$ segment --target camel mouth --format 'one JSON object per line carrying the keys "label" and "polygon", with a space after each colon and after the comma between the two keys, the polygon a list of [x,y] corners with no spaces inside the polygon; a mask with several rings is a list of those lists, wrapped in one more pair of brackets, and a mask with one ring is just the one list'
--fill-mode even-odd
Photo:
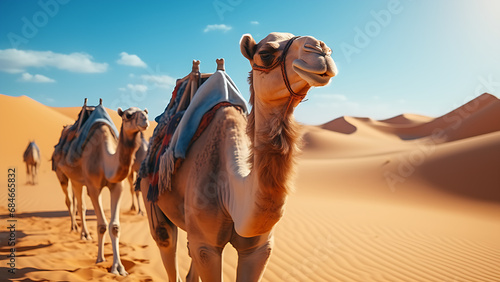
{"label": "camel mouth", "polygon": [[331,56],[327,55],[320,55],[315,58],[312,63],[306,61],[302,59],[298,59],[294,60],[293,64],[293,68],[295,72],[311,86],[324,86],[329,83],[331,78],[337,75],[337,68]]}

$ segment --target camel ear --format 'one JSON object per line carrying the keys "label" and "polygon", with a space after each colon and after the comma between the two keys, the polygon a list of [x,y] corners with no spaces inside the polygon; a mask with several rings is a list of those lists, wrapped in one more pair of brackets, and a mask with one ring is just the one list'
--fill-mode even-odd
{"label": "camel ear", "polygon": [[148,111],[146,107],[144,110],[144,111],[147,115],[148,113]]}
{"label": "camel ear", "polygon": [[123,114],[124,113],[122,109],[119,107],[117,110],[118,115],[121,117]]}
{"label": "camel ear", "polygon": [[253,57],[256,51],[256,43],[252,36],[249,34],[244,34],[241,39],[240,42],[240,48],[241,52],[245,58],[246,57],[249,60],[253,60]]}

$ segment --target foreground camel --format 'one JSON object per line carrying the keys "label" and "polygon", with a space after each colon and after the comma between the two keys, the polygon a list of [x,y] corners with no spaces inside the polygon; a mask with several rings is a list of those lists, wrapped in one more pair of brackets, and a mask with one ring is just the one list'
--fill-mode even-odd
{"label": "foreground camel", "polygon": [[38,168],[40,164],[40,152],[38,147],[34,141],[33,141],[28,144],[28,145],[26,149],[23,154],[23,160],[26,164],[27,183],[30,184],[35,185],[37,182],[37,176]]}
{"label": "foreground camel", "polygon": [[88,142],[81,154],[81,159],[75,164],[66,164],[66,158],[61,158],[55,162],[56,173],[64,190],[67,190],[68,180],[71,180],[72,187],[78,202],[78,209],[82,222],[82,237],[90,238],[85,219],[85,212],[83,204],[82,193],[83,185],[87,187],[88,194],[91,199],[97,219],[98,241],[98,253],[96,263],[104,262],[104,236],[108,227],[102,206],[101,193],[103,187],[107,186],[110,191],[111,205],[111,218],[109,226],[113,252],[113,261],[111,273],[125,276],[127,273],[120,259],[119,247],[120,224],[119,219],[121,198],[123,189],[122,182],[129,174],[134,154],[142,142],[140,132],[146,130],[149,125],[147,111],[133,107],[123,111],[119,108],[117,112],[123,118],[118,140],[114,135],[109,125],[101,124],[93,127],[89,133]]}
{"label": "foreground camel", "polygon": [[[293,111],[312,86],[325,86],[337,72],[330,50],[323,42],[309,36],[297,37],[287,33],[272,33],[257,44],[251,35],[244,35],[240,42],[241,53],[249,60],[252,70],[249,79],[251,95],[250,100],[253,107],[248,117],[233,107],[225,107],[218,110],[212,122],[192,145],[182,165],[173,176],[171,191],[164,191],[153,205],[145,200],[152,235],[158,246],[170,281],[179,281],[176,258],[177,228],[187,231],[188,247],[192,262],[187,281],[197,281],[199,276],[204,281],[222,281],[221,254],[226,244],[231,243],[238,252],[237,281],[257,281],[261,279],[273,246],[273,228],[283,215],[287,195],[290,190],[300,135],[298,126],[293,117]],[[144,196],[150,183],[147,177],[139,183]]]}
{"label": "foreground camel", "polygon": [[[132,198],[132,202],[131,206],[130,211],[135,211],[137,210],[137,214],[141,215],[145,214],[144,213],[141,208],[140,199],[140,191],[135,191],[134,181],[136,180],[136,176],[140,168],[141,163],[145,159],[147,152],[148,147],[148,143],[145,139],[141,133],[141,144],[135,154],[132,166],[131,165],[131,170],[127,178],[130,188]],[[135,204],[137,201],[137,209],[135,205]],[[134,201],[134,194],[136,199]]]}

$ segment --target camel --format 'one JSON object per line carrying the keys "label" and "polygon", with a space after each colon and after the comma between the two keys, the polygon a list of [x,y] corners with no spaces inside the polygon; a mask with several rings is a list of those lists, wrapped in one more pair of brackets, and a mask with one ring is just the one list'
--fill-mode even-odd
{"label": "camel", "polygon": [[40,164],[40,152],[38,147],[34,141],[33,141],[28,144],[28,145],[24,153],[23,154],[23,160],[26,164],[27,183],[30,184],[35,185],[37,182],[37,176],[38,168]]}
{"label": "camel", "polygon": [[[148,143],[141,134],[141,144],[135,154],[133,163],[131,169],[130,173],[127,178],[130,188],[132,198],[132,202],[131,206],[130,211],[136,211],[137,209],[137,214],[141,215],[145,214],[144,213],[141,208],[140,199],[140,191],[134,191],[134,183],[137,174],[140,168],[141,163],[145,159],[148,147]],[[136,209],[135,202],[137,202],[137,207]],[[136,199],[134,201],[134,194]]]}
{"label": "camel", "polygon": [[[222,251],[227,243],[231,243],[238,253],[237,281],[257,281],[261,279],[273,247],[273,228],[283,215],[287,195],[292,188],[296,156],[299,150],[300,132],[299,127],[293,116],[294,109],[303,99],[311,87],[327,85],[332,77],[336,75],[337,69],[331,55],[331,49],[323,42],[309,36],[296,37],[288,33],[271,33],[257,44],[249,33],[242,37],[240,43],[241,54],[250,61],[252,68],[249,79],[252,109],[248,117],[234,107],[223,107],[217,111],[214,118],[202,134],[191,146],[182,164],[173,175],[171,189],[159,194],[157,203],[145,202],[151,233],[157,244],[170,281],[179,281],[176,257],[177,233],[179,228],[187,232],[188,250],[192,259],[187,281],[222,281]],[[141,180],[140,187],[145,196],[151,180],[146,177]]]}
{"label": "camel", "polygon": [[66,158],[53,159],[56,173],[64,190],[67,190],[68,180],[71,180],[72,187],[77,199],[78,212],[81,216],[82,226],[82,237],[90,239],[85,220],[85,213],[82,196],[83,185],[87,187],[87,192],[92,202],[97,219],[98,241],[98,251],[96,263],[104,262],[104,236],[108,227],[102,206],[101,193],[104,186],[109,187],[111,200],[111,217],[109,226],[113,252],[113,263],[111,269],[111,273],[124,276],[128,275],[120,259],[119,248],[120,222],[119,223],[120,206],[123,187],[122,182],[129,174],[134,154],[142,143],[140,132],[146,130],[149,125],[147,108],[143,111],[136,107],[132,107],[124,111],[119,107],[117,111],[122,119],[122,123],[118,139],[110,126],[101,123],[94,126],[90,129],[87,139],[87,144],[81,153],[81,158],[75,163],[67,163]]}

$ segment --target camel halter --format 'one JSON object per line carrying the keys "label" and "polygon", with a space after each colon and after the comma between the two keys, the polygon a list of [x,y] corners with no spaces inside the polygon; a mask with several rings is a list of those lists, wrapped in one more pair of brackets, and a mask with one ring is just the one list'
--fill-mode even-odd
{"label": "camel halter", "polygon": [[295,36],[288,40],[285,46],[281,55],[272,65],[268,66],[261,66],[254,63],[252,67],[253,70],[261,71],[267,73],[274,69],[279,65],[281,65],[281,71],[284,82],[290,94],[290,96],[285,113],[287,113],[291,104],[294,99],[300,102],[304,99],[307,93],[303,94],[295,93],[292,89],[287,75],[286,68],[286,56],[288,51],[295,39],[299,38],[301,36]]}

